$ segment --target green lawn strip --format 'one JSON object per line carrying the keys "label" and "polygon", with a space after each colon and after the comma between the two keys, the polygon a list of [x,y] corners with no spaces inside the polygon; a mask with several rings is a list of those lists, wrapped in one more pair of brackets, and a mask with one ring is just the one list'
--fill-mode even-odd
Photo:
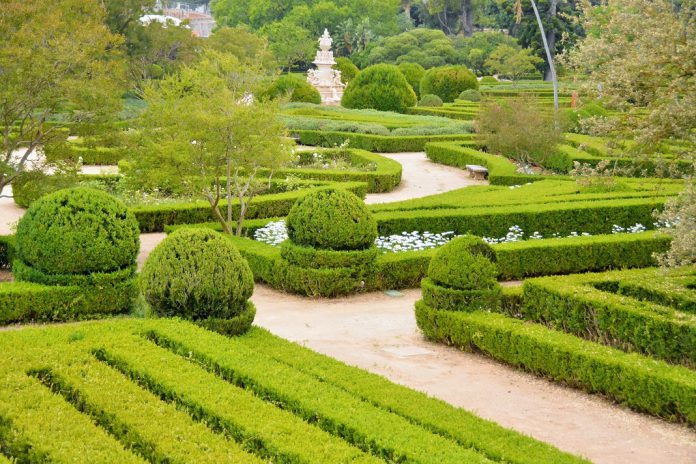
{"label": "green lawn strip", "polygon": [[286,364],[262,355],[239,344],[229,344],[223,337],[187,326],[175,325],[173,331],[169,331],[166,324],[159,324],[150,335],[152,339],[182,356],[186,356],[232,383],[250,389],[258,396],[269,400],[309,421],[315,421],[321,428],[379,456],[391,461],[448,463],[475,462],[491,462],[487,458],[470,448],[463,448],[454,442],[425,430],[400,416],[366,402],[341,388],[325,383]]}
{"label": "green lawn strip", "polygon": [[94,424],[91,418],[81,413],[61,397],[53,393],[36,379],[28,375],[25,371],[39,366],[28,364],[19,356],[15,356],[16,348],[3,344],[3,354],[0,389],[0,448],[5,455],[14,458],[19,462],[83,463],[88,464],[97,462],[125,464],[147,462],[128,450],[101,428]]}
{"label": "green lawn strip", "polygon": [[104,340],[103,348],[95,353],[98,358],[125,374],[164,400],[172,402],[184,409],[196,419],[204,422],[216,431],[224,432],[243,444],[244,448],[266,459],[282,463],[311,462],[333,463],[380,462],[377,458],[368,455],[340,439],[307,423],[290,412],[278,408],[273,403],[257,397],[250,391],[237,387],[182,358],[143,339],[135,340],[129,336],[115,339]]}
{"label": "green lawn strip", "polygon": [[696,372],[681,366],[675,366],[635,353],[628,353],[564,333],[552,330],[542,325],[518,320],[496,313],[445,311],[431,309],[420,300],[416,305],[416,318],[419,327],[429,339],[446,343],[468,351],[480,351],[495,359],[551,379],[594,393],[600,393],[635,410],[656,415],[672,421],[683,421],[692,425],[696,424]]}
{"label": "green lawn strip", "polygon": [[[174,350],[197,352],[210,363],[214,362],[220,365],[233,364],[241,379],[244,373],[238,366],[248,367],[242,361],[250,359],[258,359],[260,368],[255,370],[268,377],[267,385],[276,381],[278,390],[289,381],[286,372],[303,372],[303,376],[294,375],[299,380],[297,397],[309,397],[305,401],[310,401],[313,395],[322,395],[320,390],[337,392],[336,399],[342,398],[338,392],[350,395],[383,410],[400,416],[408,421],[434,433],[447,437],[466,447],[471,447],[493,460],[518,463],[546,463],[585,462],[553,447],[478,417],[468,412],[426,395],[390,382],[384,378],[347,365],[272,335],[264,330],[256,328],[243,337],[235,338],[221,344],[222,337],[191,326],[169,323],[156,325],[153,330],[159,335],[161,343],[174,342]],[[323,386],[317,393],[302,385]],[[260,375],[251,371],[252,381],[259,383]],[[286,367],[280,371],[277,363]],[[351,409],[352,414],[357,414],[355,409]]]}
{"label": "green lawn strip", "polygon": [[521,315],[526,319],[547,325],[553,328],[627,351],[636,351],[671,362],[696,368],[696,315],[653,303],[641,301],[630,297],[603,291],[594,287],[593,284],[621,278],[610,273],[595,275],[574,275],[562,277],[548,277],[526,280],[524,284],[524,304]]}
{"label": "green lawn strip", "polygon": [[179,463],[190,462],[203,463],[238,462],[254,464],[262,464],[263,460],[244,451],[240,445],[213,432],[200,422],[194,422],[187,413],[177,410],[172,404],[163,404],[160,398],[139,387],[122,375],[97,360],[83,347],[74,347],[70,345],[58,345],[51,352],[47,367],[36,372],[35,376],[82,412],[93,418],[95,422],[107,430],[126,446],[151,462],[166,462]]}

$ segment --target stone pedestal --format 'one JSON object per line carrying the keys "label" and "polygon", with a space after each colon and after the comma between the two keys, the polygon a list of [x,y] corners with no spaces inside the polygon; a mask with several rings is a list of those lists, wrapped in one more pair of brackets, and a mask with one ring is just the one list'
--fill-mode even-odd
{"label": "stone pedestal", "polygon": [[320,93],[323,105],[339,105],[346,85],[341,82],[341,76],[340,71],[332,69],[336,63],[331,50],[332,44],[332,40],[327,29],[325,29],[324,33],[319,40],[319,44],[320,48],[313,63],[317,69],[312,69],[308,71],[308,82],[314,86]]}

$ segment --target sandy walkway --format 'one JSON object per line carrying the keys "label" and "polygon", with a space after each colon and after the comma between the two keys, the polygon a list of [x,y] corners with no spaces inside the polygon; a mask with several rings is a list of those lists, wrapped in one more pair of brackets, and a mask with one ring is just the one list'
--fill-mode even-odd
{"label": "sandy walkway", "polygon": [[677,426],[615,406],[602,399],[525,374],[481,356],[461,352],[455,349],[425,341],[419,333],[415,323],[413,304],[420,295],[420,290],[407,290],[402,297],[391,297],[377,293],[332,300],[320,299],[312,300],[281,293],[264,286],[258,286],[252,298],[258,309],[255,323],[278,335],[348,363],[385,376],[391,380],[425,392],[491,420],[600,463],[696,463],[696,434],[683,427]]}
{"label": "sandy walkway", "polygon": [[380,154],[398,162],[403,165],[402,180],[399,186],[391,192],[376,194],[368,194],[366,198],[366,204],[384,203],[400,201],[441,193],[471,185],[487,185],[488,181],[481,181],[470,179],[464,170],[434,163],[427,158],[424,152],[416,152],[412,153]]}

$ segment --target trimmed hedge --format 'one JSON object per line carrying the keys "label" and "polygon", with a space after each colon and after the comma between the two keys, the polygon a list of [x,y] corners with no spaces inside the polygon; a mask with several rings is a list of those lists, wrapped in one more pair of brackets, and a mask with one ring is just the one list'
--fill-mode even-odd
{"label": "trimmed hedge", "polygon": [[15,249],[15,239],[14,234],[10,236],[0,236],[0,269],[10,268],[14,259]]}
{"label": "trimmed hedge", "polygon": [[453,102],[465,89],[478,89],[478,82],[474,73],[464,66],[451,65],[447,66],[432,68],[426,71],[420,83],[420,95],[434,94],[438,96],[445,102]]}
{"label": "trimmed hedge", "polygon": [[[524,306],[520,313],[525,319],[544,324],[550,327],[626,351],[635,351],[674,363],[680,363],[690,367],[696,367],[696,316],[653,303],[641,301],[594,288],[593,284],[601,284],[608,280],[621,279],[621,273],[562,276],[526,280],[524,284]],[[652,272],[653,279],[667,279]]]}
{"label": "trimmed hedge", "polygon": [[280,248],[281,250],[280,254],[283,259],[294,265],[307,268],[334,268],[357,267],[373,264],[379,252],[376,247],[372,247],[361,250],[346,250],[338,251],[298,245],[289,240],[281,244]]}
{"label": "trimmed hedge", "polygon": [[485,166],[488,170],[488,180],[491,185],[516,185],[543,180],[547,177],[546,176],[522,174],[517,172],[517,166],[508,159],[504,157],[490,154],[477,150],[469,145],[465,145],[458,143],[428,143],[424,148],[429,159],[435,162],[464,169],[466,165],[473,164]]}
{"label": "trimmed hedge", "polygon": [[304,130],[293,130],[293,134],[299,137],[301,144],[305,145],[327,147],[334,147],[349,141],[350,147],[377,153],[392,153],[424,151],[427,143],[442,141],[457,141],[474,143],[472,134],[409,136],[379,135],[344,132],[339,132]]}
{"label": "trimmed hedge", "polygon": [[264,95],[272,99],[274,99],[288,95],[291,102],[301,102],[319,104],[321,103],[321,97],[317,89],[310,84],[307,80],[299,76],[293,75],[282,75],[265,91]]}
{"label": "trimmed hedge", "polygon": [[349,83],[344,92],[341,103],[345,108],[370,108],[385,111],[405,112],[410,107],[415,106],[417,97],[415,93],[402,73],[396,66],[387,64],[378,64],[365,68]]}
{"label": "trimmed hedge", "polygon": [[639,411],[649,413],[673,421],[683,421],[692,425],[696,425],[696,377],[692,371],[684,367],[671,365],[634,353],[627,353],[570,335],[549,329],[545,326],[515,319],[500,314],[479,312],[443,311],[431,308],[420,300],[416,305],[416,317],[418,325],[428,339],[452,345],[464,350],[481,352],[497,360],[539,375],[594,393],[599,393]]}

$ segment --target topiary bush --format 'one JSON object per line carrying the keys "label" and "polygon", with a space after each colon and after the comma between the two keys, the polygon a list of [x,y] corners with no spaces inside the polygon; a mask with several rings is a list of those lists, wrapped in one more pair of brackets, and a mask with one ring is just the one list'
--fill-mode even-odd
{"label": "topiary bush", "polygon": [[368,108],[386,111],[406,112],[408,108],[415,106],[417,100],[415,93],[404,76],[395,65],[379,64],[365,69],[354,79],[346,87],[342,100],[342,106],[349,108]]}
{"label": "topiary bush", "polygon": [[499,81],[493,76],[485,76],[480,79],[479,83],[483,85],[494,85],[498,83]]}
{"label": "topiary bush", "polygon": [[455,239],[440,248],[430,262],[428,270],[428,277],[422,281],[423,300],[426,305],[437,309],[466,311],[499,309],[501,304],[501,288],[496,279],[498,272],[495,263],[495,254],[492,248],[478,237],[470,236],[465,236]]}
{"label": "topiary bush", "polygon": [[474,73],[464,66],[451,65],[429,69],[424,75],[420,83],[420,95],[433,94],[437,95],[445,102],[453,102],[465,89],[478,89],[478,82]]}
{"label": "topiary bush", "polygon": [[336,69],[341,72],[341,80],[344,84],[348,84],[352,80],[361,72],[356,65],[348,58],[344,57],[339,57],[335,59],[336,63],[335,68]]}
{"label": "topiary bush", "polygon": [[308,195],[297,201],[290,210],[286,220],[289,239],[296,244],[323,249],[340,250],[358,250],[372,247],[377,236],[377,223],[363,201],[352,193],[344,190],[332,189],[325,189]]}
{"label": "topiary bush", "polygon": [[297,102],[321,104],[321,97],[318,91],[308,82],[302,77],[294,75],[282,75],[265,91],[265,96],[274,99],[290,94],[290,102]]}
{"label": "topiary bush", "polygon": [[139,230],[136,218],[123,203],[102,191],[88,188],[75,188],[58,191],[43,197],[33,203],[18,224],[16,238],[16,258],[37,271],[47,274],[83,274],[112,272],[133,266],[139,250]]}
{"label": "topiary bush", "polygon": [[417,63],[407,62],[400,62],[397,66],[413,89],[418,97],[420,97],[420,82],[422,78],[425,73],[425,68],[421,65]]}
{"label": "topiary bush", "polygon": [[479,91],[474,89],[468,89],[462,92],[461,92],[458,98],[461,100],[476,102],[479,102],[481,99],[481,95]]}
{"label": "topiary bush", "polygon": [[442,107],[443,103],[442,99],[436,95],[431,94],[427,94],[422,97],[417,106],[424,107]]}
{"label": "topiary bush", "polygon": [[228,238],[213,230],[200,228],[183,228],[175,231],[155,248],[146,261],[140,276],[141,291],[155,314],[165,317],[179,317],[193,321],[207,328],[229,335],[235,335],[246,331],[254,320],[255,308],[248,300],[253,292],[254,284],[253,275],[248,264]]}

